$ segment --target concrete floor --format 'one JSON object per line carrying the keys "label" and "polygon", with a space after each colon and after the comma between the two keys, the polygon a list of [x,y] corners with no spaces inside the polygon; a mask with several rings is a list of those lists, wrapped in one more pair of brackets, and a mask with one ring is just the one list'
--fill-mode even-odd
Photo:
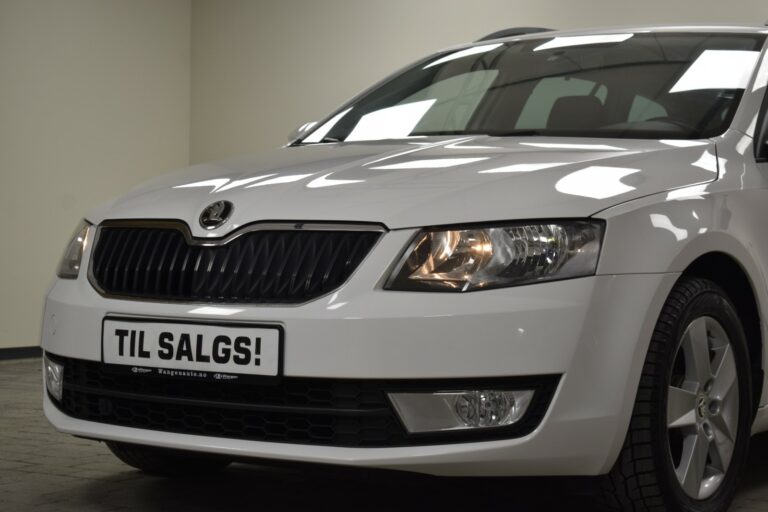
{"label": "concrete floor", "polygon": [[[279,470],[238,464],[214,476],[192,480],[170,480],[144,475],[118,462],[103,445],[56,433],[43,417],[40,404],[41,380],[39,360],[0,361],[0,511],[12,512],[19,511],[153,511],[182,510],[189,512],[208,510],[229,511],[259,508],[267,510],[333,509],[363,511],[388,511],[402,509],[449,510],[492,509],[503,503],[518,512],[559,511],[565,502],[569,511],[594,511],[589,501],[565,493],[563,481],[548,479],[440,479],[404,474],[341,474]],[[768,435],[754,438],[751,459],[733,510],[768,512]]]}

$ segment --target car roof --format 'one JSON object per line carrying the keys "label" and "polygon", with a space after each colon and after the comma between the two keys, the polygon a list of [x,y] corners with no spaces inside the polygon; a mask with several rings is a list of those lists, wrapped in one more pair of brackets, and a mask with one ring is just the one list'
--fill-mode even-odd
{"label": "car roof", "polygon": [[538,39],[552,37],[607,34],[632,32],[633,33],[668,33],[672,32],[707,33],[733,33],[756,34],[768,34],[768,26],[760,25],[722,25],[700,24],[671,24],[667,25],[634,25],[581,29],[554,30],[500,38],[473,43],[461,46],[471,46],[477,44],[486,44],[490,41],[512,41],[530,39]]}

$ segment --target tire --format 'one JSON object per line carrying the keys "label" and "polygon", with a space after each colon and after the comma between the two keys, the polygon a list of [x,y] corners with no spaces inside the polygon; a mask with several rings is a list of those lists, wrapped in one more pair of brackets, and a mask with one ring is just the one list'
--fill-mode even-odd
{"label": "tire", "polygon": [[[654,331],[645,363],[627,436],[617,461],[609,474],[600,478],[599,500],[605,510],[625,512],[725,512],[734,498],[740,473],[747,458],[753,409],[749,356],[744,331],[733,304],[714,282],[699,278],[682,278],[674,287],[664,305]],[[698,473],[702,473],[702,482],[696,483]],[[725,433],[730,432],[733,439],[732,444]]]}
{"label": "tire", "polygon": [[124,463],[149,474],[164,476],[184,476],[199,475],[219,471],[231,464],[230,460],[218,456],[184,451],[166,449],[132,444],[113,442],[106,442],[107,446],[114,455]]}

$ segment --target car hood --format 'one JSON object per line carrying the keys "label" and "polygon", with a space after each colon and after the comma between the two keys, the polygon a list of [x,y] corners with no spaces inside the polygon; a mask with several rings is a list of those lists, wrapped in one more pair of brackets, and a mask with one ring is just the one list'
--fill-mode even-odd
{"label": "car hood", "polygon": [[[260,221],[363,222],[380,223],[392,229],[420,226],[538,218],[586,217],[611,206],[647,195],[711,181],[717,178],[718,164],[713,141],[676,141],[534,137],[505,138],[485,136],[413,140],[405,142],[342,143],[288,147],[253,157],[196,165],[159,178],[140,187],[92,212],[88,219],[97,223],[107,219],[180,219],[187,223],[195,236],[219,237],[244,224]],[[197,221],[204,207],[219,200],[231,201],[235,206],[230,221],[217,230],[205,231]]]}

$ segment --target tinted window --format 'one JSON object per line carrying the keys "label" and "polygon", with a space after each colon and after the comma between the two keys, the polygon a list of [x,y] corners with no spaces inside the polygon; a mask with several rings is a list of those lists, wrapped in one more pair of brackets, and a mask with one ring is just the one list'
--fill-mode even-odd
{"label": "tinted window", "polygon": [[603,85],[590,81],[574,78],[552,77],[554,78],[544,78],[539,81],[526,101],[515,125],[515,129],[547,129],[553,109],[560,98],[594,96],[604,106],[607,93],[607,88]]}
{"label": "tinted window", "polygon": [[519,134],[651,138],[703,138],[718,135],[726,130],[757,63],[765,36],[749,34],[635,33],[545,38],[480,45],[435,56],[406,71],[342,109],[304,138],[304,143],[402,138],[432,135],[474,134],[510,135]]}
{"label": "tinted window", "polygon": [[669,116],[665,108],[661,105],[643,96],[639,95],[633,99],[627,120],[630,122],[641,122],[659,118],[665,118]]}

